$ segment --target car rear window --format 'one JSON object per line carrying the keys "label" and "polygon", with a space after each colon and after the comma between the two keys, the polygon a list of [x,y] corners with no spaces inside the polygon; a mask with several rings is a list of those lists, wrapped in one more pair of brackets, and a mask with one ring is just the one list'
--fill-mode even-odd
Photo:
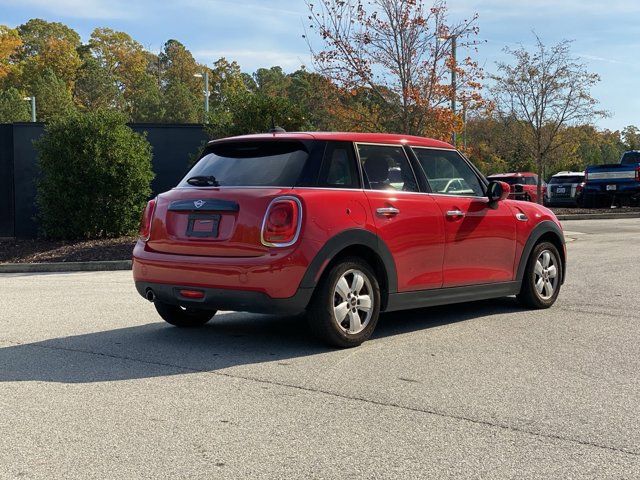
{"label": "car rear window", "polygon": [[632,152],[625,152],[622,157],[621,162],[621,164],[633,164],[640,163],[640,152],[630,151]]}
{"label": "car rear window", "polygon": [[226,142],[207,147],[205,154],[181,181],[178,187],[186,187],[191,186],[187,181],[194,177],[209,177],[216,186],[268,186],[281,187],[294,186],[300,178],[309,156],[309,150],[303,142],[295,141],[284,141]]}
{"label": "car rear window", "polygon": [[552,177],[549,182],[549,184],[569,184],[580,183],[584,181],[584,176],[564,176],[560,177]]}
{"label": "car rear window", "polygon": [[525,184],[525,180],[521,177],[505,177],[495,176],[491,176],[487,178],[490,180],[495,180],[504,182],[510,185],[523,184]]}

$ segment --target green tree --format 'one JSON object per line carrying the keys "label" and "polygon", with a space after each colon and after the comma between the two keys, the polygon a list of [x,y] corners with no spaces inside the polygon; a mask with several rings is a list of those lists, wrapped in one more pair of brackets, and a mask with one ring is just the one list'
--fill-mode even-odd
{"label": "green tree", "polygon": [[42,175],[38,185],[38,203],[43,235],[52,238],[92,238],[117,236],[134,233],[138,225],[141,211],[151,192],[150,185],[153,175],[151,164],[151,148],[144,136],[134,132],[126,125],[127,117],[120,113],[108,110],[97,110],[84,114],[76,113],[55,119],[47,125],[44,136],[36,143]]}
{"label": "green tree", "polygon": [[199,122],[203,120],[204,109],[202,100],[204,87],[201,79],[193,76],[201,72],[206,68],[198,65],[190,52],[179,41],[171,39],[166,42],[159,56],[159,62],[161,73],[161,84],[164,100],[163,104],[165,120],[176,122]]}
{"label": "green tree", "polygon": [[24,121],[28,121],[30,117],[29,103],[23,99],[25,97],[16,88],[11,87],[5,90],[0,90],[0,123],[8,123]]}
{"label": "green tree", "polygon": [[78,77],[75,83],[74,96],[77,103],[82,109],[89,111],[95,110],[99,108],[114,108],[122,104],[120,91],[115,78],[97,59],[88,54],[78,72]]}
{"label": "green tree", "polygon": [[208,131],[212,137],[218,138],[227,136],[266,132],[272,127],[273,123],[289,131],[305,130],[307,125],[304,114],[300,108],[284,97],[271,97],[260,93],[244,92],[229,98],[224,107],[213,111],[208,126]]}
{"label": "green tree", "polygon": [[30,94],[36,96],[37,106],[37,120],[47,122],[59,116],[65,116],[75,111],[76,107],[71,93],[67,87],[66,82],[55,75],[55,73],[47,69],[41,76],[35,79],[31,87]]}

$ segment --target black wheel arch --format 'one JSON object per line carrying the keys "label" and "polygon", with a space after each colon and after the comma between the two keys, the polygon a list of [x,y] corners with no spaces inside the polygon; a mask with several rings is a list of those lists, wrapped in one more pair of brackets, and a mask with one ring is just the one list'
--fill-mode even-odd
{"label": "black wheel arch", "polygon": [[375,233],[362,229],[351,229],[341,232],[328,240],[312,260],[300,284],[300,288],[315,288],[321,277],[333,263],[345,256],[357,256],[362,257],[369,262],[377,275],[381,290],[382,304],[383,310],[386,305],[388,294],[397,292],[397,272],[394,259],[387,245]]}
{"label": "black wheel arch", "polygon": [[561,257],[562,267],[562,283],[564,283],[566,272],[566,266],[565,243],[564,235],[560,227],[554,222],[550,220],[546,220],[541,222],[533,229],[528,238],[519,261],[516,279],[521,282],[523,278],[527,263],[532,251],[537,244],[543,241],[548,241],[555,245]]}

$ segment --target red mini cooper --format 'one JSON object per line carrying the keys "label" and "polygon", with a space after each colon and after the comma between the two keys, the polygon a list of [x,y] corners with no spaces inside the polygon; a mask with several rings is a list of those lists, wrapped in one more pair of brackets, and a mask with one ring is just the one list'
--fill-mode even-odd
{"label": "red mini cooper", "polygon": [[133,253],[133,274],[138,292],[153,303],[163,320],[180,327],[203,326],[219,310],[291,314],[306,312],[311,329],[328,344],[341,347],[357,346],[370,337],[382,312],[515,295],[526,307],[547,308],[555,302],[565,275],[566,250],[562,229],[553,212],[536,204],[507,199],[510,187],[504,182],[489,182],[469,161],[448,144],[430,139],[403,135],[348,133],[272,133],[210,141],[198,162],[177,187],[150,201],[144,212],[139,239]]}

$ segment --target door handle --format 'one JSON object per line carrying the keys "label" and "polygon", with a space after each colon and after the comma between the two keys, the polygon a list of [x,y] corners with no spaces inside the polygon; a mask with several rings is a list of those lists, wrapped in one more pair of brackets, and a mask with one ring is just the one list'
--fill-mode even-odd
{"label": "door handle", "polygon": [[446,216],[451,217],[464,217],[466,213],[460,210],[450,210],[446,212]]}
{"label": "door handle", "polygon": [[378,208],[376,211],[378,215],[385,216],[387,217],[394,216],[400,213],[399,209],[398,209],[394,207],[381,207],[383,208]]}

